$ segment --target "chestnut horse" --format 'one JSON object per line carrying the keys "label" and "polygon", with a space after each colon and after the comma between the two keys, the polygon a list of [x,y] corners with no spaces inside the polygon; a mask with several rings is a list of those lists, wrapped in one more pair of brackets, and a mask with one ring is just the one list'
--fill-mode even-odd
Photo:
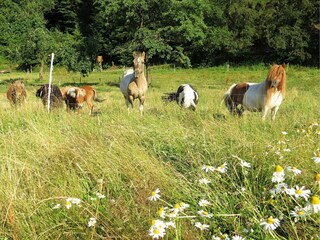
{"label": "chestnut horse", "polygon": [[134,69],[134,73],[130,72],[130,71],[124,74],[123,78],[120,83],[120,89],[125,99],[127,108],[129,112],[130,106],[133,108],[133,104],[134,100],[138,98],[140,102],[139,109],[141,115],[143,111],[143,107],[147,90],[148,90],[148,84],[146,78],[144,74],[144,70],[145,52],[135,52],[133,53],[134,61],[133,59]]}
{"label": "chestnut horse", "polygon": [[21,81],[17,80],[11,83],[7,92],[7,98],[10,102],[11,106],[20,106],[25,103],[26,99],[27,96],[25,87],[23,83]]}
{"label": "chestnut horse", "polygon": [[[269,71],[269,72],[265,81],[260,83],[254,83],[244,82],[236,84],[233,84],[225,94],[224,99],[225,104],[230,112],[237,115],[241,116],[245,109],[251,111],[257,111],[262,112],[262,119],[265,120],[267,114],[271,109],[271,119],[274,120],[277,112],[285,96],[286,88],[286,73],[284,64],[280,65],[274,64]],[[241,104],[240,108],[237,107]]]}

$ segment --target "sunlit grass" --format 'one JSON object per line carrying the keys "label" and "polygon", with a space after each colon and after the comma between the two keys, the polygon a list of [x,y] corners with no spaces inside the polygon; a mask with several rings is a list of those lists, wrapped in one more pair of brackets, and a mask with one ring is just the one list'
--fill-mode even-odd
{"label": "sunlit grass", "polygon": [[[224,93],[232,83],[247,80],[257,82],[263,81],[269,68],[262,66],[227,69],[223,66],[218,68],[181,70],[154,68],[152,72],[152,84],[147,96],[144,116],[140,117],[136,101],[135,109],[128,115],[123,98],[117,86],[122,70],[112,70],[92,74],[81,82],[94,85],[100,97],[107,99],[102,103],[95,103],[96,116],[90,117],[85,107],[81,114],[67,112],[63,109],[48,113],[36,96],[37,74],[15,73],[0,76],[0,112],[1,116],[0,131],[0,191],[1,217],[0,238],[15,239],[147,239],[152,221],[160,218],[157,212],[162,207],[173,208],[177,204],[185,203],[190,206],[179,213],[179,218],[171,218],[177,226],[165,232],[164,239],[208,239],[226,234],[230,237],[238,235],[250,239],[297,239],[300,235],[309,239],[318,239],[319,213],[313,213],[296,222],[289,212],[296,210],[296,202],[305,207],[310,199],[297,199],[287,194],[272,195],[269,191],[275,188],[272,178],[276,165],[282,166],[286,175],[285,182],[290,189],[301,185],[312,192],[309,196],[320,195],[319,185],[314,179],[320,168],[313,158],[320,147],[319,138],[320,127],[312,124],[320,122],[319,99],[318,95],[319,71],[315,69],[296,68],[291,65],[288,74],[288,87],[287,96],[281,107],[274,123],[268,118],[263,124],[259,113],[246,112],[242,118],[231,117],[221,102]],[[167,105],[161,102],[161,95],[166,92],[175,91],[180,83],[190,83],[197,88],[200,98],[196,112],[182,110],[174,103]],[[23,78],[28,89],[27,105],[19,109],[11,109],[5,95],[8,81],[16,78]],[[62,69],[55,69],[53,78],[54,83],[61,86],[80,81],[80,75],[68,73]],[[266,232],[260,224],[271,216],[280,220],[280,226],[271,232]],[[205,164],[216,169],[227,162],[227,171],[223,173],[216,171],[206,173],[202,168]],[[73,204],[71,208],[66,208],[67,198],[80,198],[80,206]],[[157,201],[148,200],[152,192],[159,187],[161,198]],[[299,168],[302,173],[296,176],[287,170],[288,166]],[[198,204],[201,199],[209,201],[210,205],[203,207]],[[203,177],[211,181],[208,185],[198,183]],[[199,212],[204,209],[211,217],[202,217]],[[250,164],[250,168],[242,166],[240,159]],[[98,198],[96,193],[102,194],[106,198]]]}

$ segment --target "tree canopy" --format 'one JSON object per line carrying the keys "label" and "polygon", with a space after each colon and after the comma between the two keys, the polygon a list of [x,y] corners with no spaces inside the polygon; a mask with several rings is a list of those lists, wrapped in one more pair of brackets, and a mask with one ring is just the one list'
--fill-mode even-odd
{"label": "tree canopy", "polygon": [[152,64],[171,63],[184,67],[199,66],[211,66],[231,62],[239,64],[259,62],[287,62],[308,65],[319,65],[319,2],[314,0],[285,0],[281,1],[271,0],[234,0],[230,1],[214,0],[59,0],[1,0],[0,5],[0,31],[0,54],[24,68],[36,65],[40,65],[47,61],[50,52],[55,52],[57,64],[64,66],[71,70],[85,72],[91,71],[95,67],[98,54],[102,55],[105,65],[117,64],[122,65],[130,65],[133,50],[146,50],[148,63]]}

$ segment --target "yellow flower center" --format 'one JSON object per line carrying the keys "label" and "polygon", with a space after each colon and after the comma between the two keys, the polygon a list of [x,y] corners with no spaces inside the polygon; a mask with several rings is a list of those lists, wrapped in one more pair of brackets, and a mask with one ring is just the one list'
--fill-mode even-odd
{"label": "yellow flower center", "polygon": [[317,175],[316,173],[315,180],[316,182],[320,182],[320,173],[318,173]]}
{"label": "yellow flower center", "polygon": [[158,214],[161,215],[162,215],[162,214],[164,210],[164,208],[162,207],[158,210]]}
{"label": "yellow flower center", "polygon": [[203,210],[203,215],[208,215],[208,212],[204,211]]}
{"label": "yellow flower center", "polygon": [[301,189],[297,189],[295,192],[296,194],[301,195],[303,193]]}
{"label": "yellow flower center", "polygon": [[269,217],[267,220],[267,223],[270,224],[274,224],[275,221],[274,221],[273,217]]}
{"label": "yellow flower center", "polygon": [[276,165],[275,171],[279,173],[279,172],[283,172],[284,170],[283,169],[280,165]]}
{"label": "yellow flower center", "polygon": [[305,213],[301,210],[296,213],[299,215],[303,215]]}
{"label": "yellow flower center", "polygon": [[155,222],[157,221],[153,220],[152,219],[151,225],[155,225]]}
{"label": "yellow flower center", "polygon": [[155,228],[153,232],[155,234],[159,234],[160,232],[161,231],[157,228]]}
{"label": "yellow flower center", "polygon": [[180,203],[179,205],[178,203],[174,205],[175,210],[176,209],[179,209],[180,207]]}
{"label": "yellow flower center", "polygon": [[225,167],[225,165],[223,164],[219,167],[222,169],[226,168]]}
{"label": "yellow flower center", "polygon": [[318,152],[316,156],[319,157],[320,157],[320,152]]}
{"label": "yellow flower center", "polygon": [[156,192],[154,190],[151,194],[151,196],[155,196],[156,194]]}
{"label": "yellow flower center", "polygon": [[316,196],[312,196],[311,198],[311,202],[310,200],[311,204],[315,205],[319,205],[320,203],[320,199]]}
{"label": "yellow flower center", "polygon": [[296,167],[292,167],[293,172],[294,170],[298,170],[297,169]]}

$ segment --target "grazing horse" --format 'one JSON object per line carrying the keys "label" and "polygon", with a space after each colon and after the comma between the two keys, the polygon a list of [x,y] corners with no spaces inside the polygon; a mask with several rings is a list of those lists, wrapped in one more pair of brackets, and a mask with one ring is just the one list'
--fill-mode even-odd
{"label": "grazing horse", "polygon": [[105,100],[97,97],[97,94],[95,89],[94,89],[90,86],[83,86],[81,87],[66,87],[61,89],[62,96],[67,106],[67,109],[73,109],[71,110],[81,109],[83,106],[84,102],[86,102],[89,109],[89,114],[91,115],[93,111],[93,105],[92,100],[97,102],[101,102]]}
{"label": "grazing horse", "polygon": [[[273,64],[269,72],[265,81],[260,83],[254,83],[244,82],[236,84],[233,84],[225,94],[224,99],[225,104],[230,112],[237,115],[241,116],[244,110],[246,109],[250,111],[257,111],[262,112],[262,119],[265,120],[267,114],[271,109],[271,117],[274,121],[277,112],[285,96],[286,86],[286,73],[284,64],[280,65]],[[239,110],[238,105],[242,105]]]}
{"label": "grazing horse", "polygon": [[199,96],[197,92],[194,87],[193,87],[189,84],[184,84],[180,85],[177,91],[177,92],[170,93],[166,93],[163,97],[162,95],[162,99],[166,102],[176,101],[181,107],[182,108],[188,108],[194,111],[196,110],[196,106],[198,102],[199,98]]}
{"label": "grazing horse", "polygon": [[[54,86],[56,85],[51,85],[50,102],[50,108],[59,108],[63,106],[63,101],[61,92],[59,88],[60,87]],[[49,84],[43,84],[36,92],[36,97],[41,98],[43,105],[46,107],[48,103]]]}
{"label": "grazing horse", "polygon": [[140,102],[139,109],[141,115],[143,111],[143,107],[147,90],[148,88],[148,84],[146,78],[144,74],[144,70],[145,52],[134,52],[133,55],[134,59],[133,61],[134,67],[134,71],[129,71],[124,74],[123,78],[120,83],[120,89],[125,99],[127,108],[129,112],[130,105],[132,109],[134,100],[138,98]]}
{"label": "grazing horse", "polygon": [[11,83],[7,92],[7,98],[10,102],[11,106],[20,106],[25,103],[26,97],[27,97],[26,90],[24,85],[21,81],[17,80],[12,83]]}

